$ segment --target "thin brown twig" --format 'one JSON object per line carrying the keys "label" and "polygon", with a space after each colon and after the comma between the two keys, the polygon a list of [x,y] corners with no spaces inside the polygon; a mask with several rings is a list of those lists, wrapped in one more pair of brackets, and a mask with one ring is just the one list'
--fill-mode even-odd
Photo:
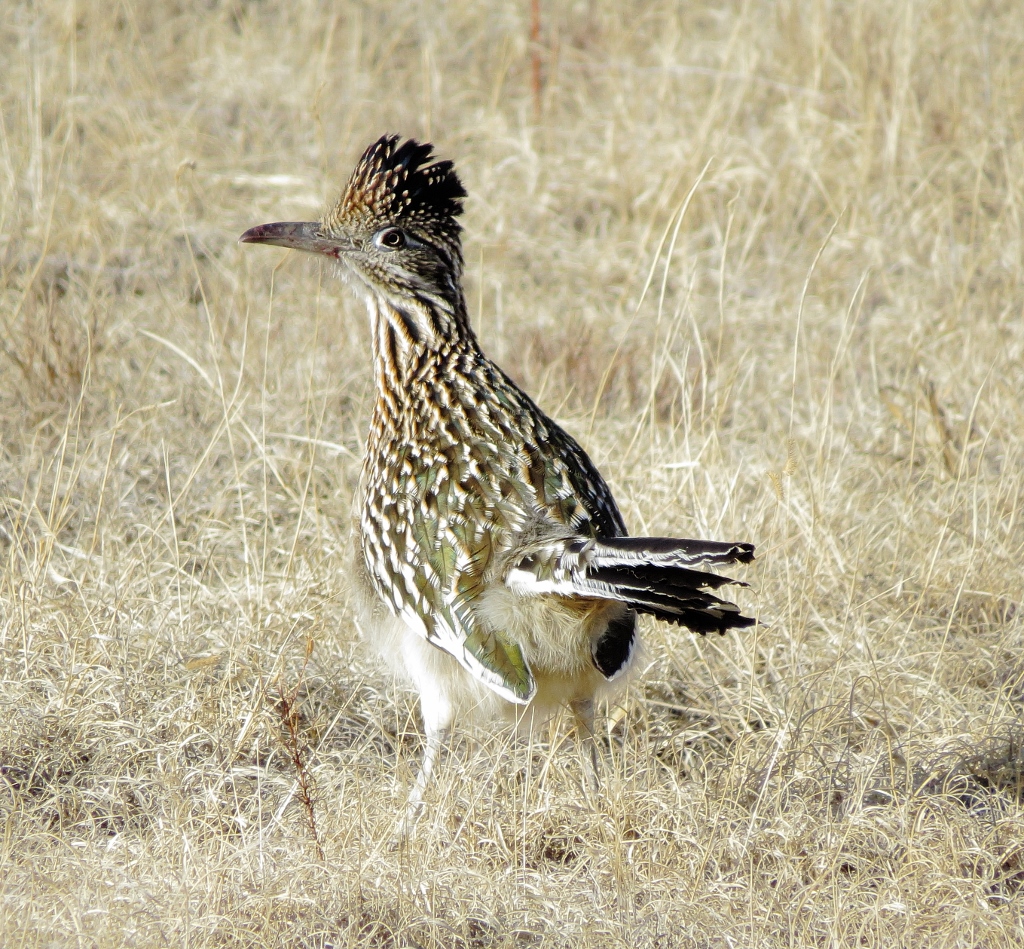
{"label": "thin brown twig", "polygon": [[314,801],[315,783],[304,758],[298,695],[313,648],[313,640],[308,638],[305,658],[296,683],[290,694],[286,696],[279,685],[279,696],[278,709],[284,729],[282,740],[296,773],[298,782],[298,796],[307,818],[307,823],[318,859],[324,862],[325,856],[316,816]]}
{"label": "thin brown twig", "polygon": [[533,100],[535,122],[539,121],[541,116],[542,100],[541,28],[541,21],[540,0],[531,0],[530,40],[531,56],[531,88]]}

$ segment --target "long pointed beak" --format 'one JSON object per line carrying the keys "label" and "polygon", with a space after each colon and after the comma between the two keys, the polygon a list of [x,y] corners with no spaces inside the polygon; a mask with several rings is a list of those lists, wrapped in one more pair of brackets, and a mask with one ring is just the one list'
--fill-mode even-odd
{"label": "long pointed beak", "polygon": [[324,235],[320,222],[280,222],[261,225],[251,228],[240,236],[239,242],[275,245],[336,258],[349,248],[348,242]]}

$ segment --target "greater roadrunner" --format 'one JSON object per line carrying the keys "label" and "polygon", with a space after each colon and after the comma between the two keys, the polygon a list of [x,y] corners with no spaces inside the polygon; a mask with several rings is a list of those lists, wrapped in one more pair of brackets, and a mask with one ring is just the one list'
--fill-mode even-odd
{"label": "greater roadrunner", "polygon": [[628,669],[636,651],[638,612],[704,633],[751,625],[755,621],[710,592],[732,580],[697,568],[752,561],[753,545],[656,537],[630,538],[610,490],[584,450],[483,353],[469,322],[461,281],[463,264],[458,216],[466,193],[450,161],[434,161],[431,145],[387,135],[372,144],[361,157],[338,204],[316,223],[271,223],[249,229],[240,240],[314,252],[339,262],[368,305],[372,329],[375,396],[362,474],[362,508],[357,533],[356,569],[365,598],[368,631],[391,664],[409,677],[418,691],[427,739],[423,762],[409,799],[408,819],[414,819],[442,743],[458,710],[532,718],[569,705],[582,735],[593,738],[593,698]]}

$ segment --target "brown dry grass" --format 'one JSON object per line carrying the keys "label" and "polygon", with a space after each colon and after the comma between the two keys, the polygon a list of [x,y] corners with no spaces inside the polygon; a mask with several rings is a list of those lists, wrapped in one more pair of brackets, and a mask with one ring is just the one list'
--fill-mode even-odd
{"label": "brown dry grass", "polygon": [[[793,2],[541,4],[541,45],[530,47],[530,5],[319,2],[9,2],[0,25],[0,559],[0,941],[5,946],[1000,946],[1023,943],[1024,815],[1022,780],[1024,469],[1024,20],[1016,3]],[[647,628],[649,666],[608,718],[612,752],[602,793],[588,800],[572,752],[540,741],[531,753],[500,735],[456,742],[417,840],[394,854],[385,847],[420,747],[413,705],[359,646],[345,598],[346,536],[369,394],[365,314],[313,261],[235,244],[242,229],[267,220],[310,217],[335,194],[359,149],[385,129],[433,138],[467,180],[468,292],[485,345],[594,451],[634,529],[754,540],[760,551],[747,601],[768,624],[754,633],[704,641],[664,626]]]}

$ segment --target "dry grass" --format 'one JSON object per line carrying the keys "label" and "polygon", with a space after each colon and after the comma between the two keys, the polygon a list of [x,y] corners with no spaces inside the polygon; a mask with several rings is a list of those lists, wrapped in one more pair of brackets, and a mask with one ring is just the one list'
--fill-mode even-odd
{"label": "dry grass", "polygon": [[[1024,831],[1024,570],[1024,20],[1016,3],[800,2],[542,4],[540,44],[531,46],[531,4],[185,2],[10,1],[0,24],[0,322],[0,941],[5,946],[1002,946],[1023,943]],[[590,448],[616,488],[633,531],[682,532],[758,542],[749,604],[767,623],[755,633],[705,641],[665,626],[647,628],[649,666],[608,718],[612,751],[602,793],[586,797],[573,753],[546,740],[524,749],[501,735],[458,738],[417,840],[394,854],[385,846],[421,742],[412,703],[359,645],[345,597],[348,523],[368,402],[368,336],[364,312],[316,262],[234,243],[243,228],[268,220],[310,217],[335,194],[361,146],[386,129],[433,138],[467,180],[468,294],[486,347]]]}

